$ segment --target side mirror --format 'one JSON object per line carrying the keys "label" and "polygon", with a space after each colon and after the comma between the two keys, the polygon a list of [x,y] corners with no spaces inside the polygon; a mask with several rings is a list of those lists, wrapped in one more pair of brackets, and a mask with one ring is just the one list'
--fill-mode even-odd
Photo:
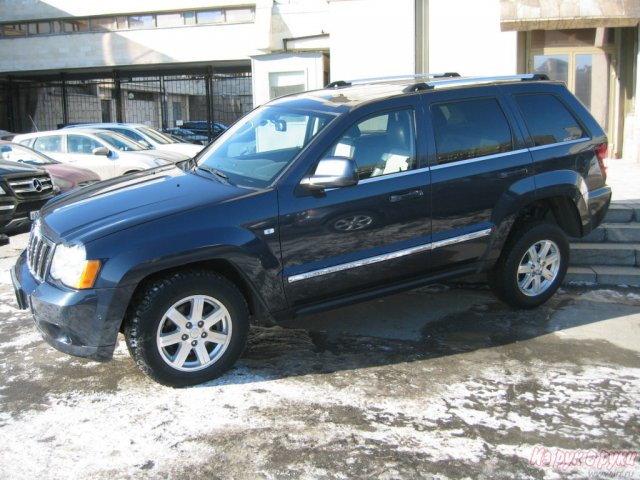
{"label": "side mirror", "polygon": [[101,146],[103,147],[98,147],[92,150],[92,154],[94,155],[98,155],[109,156],[110,151],[109,150],[107,147]]}
{"label": "side mirror", "polygon": [[358,184],[358,177],[357,166],[354,160],[344,157],[329,157],[321,160],[318,164],[315,173],[303,179],[300,184],[312,190],[318,190],[328,188],[340,188],[352,186]]}

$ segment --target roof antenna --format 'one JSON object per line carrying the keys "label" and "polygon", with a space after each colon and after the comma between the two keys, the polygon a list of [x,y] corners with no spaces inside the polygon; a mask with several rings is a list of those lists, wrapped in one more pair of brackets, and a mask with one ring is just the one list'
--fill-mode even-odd
{"label": "roof antenna", "polygon": [[31,115],[28,115],[28,117],[33,125],[33,128],[34,126],[36,132],[39,132],[39,130],[36,124]]}

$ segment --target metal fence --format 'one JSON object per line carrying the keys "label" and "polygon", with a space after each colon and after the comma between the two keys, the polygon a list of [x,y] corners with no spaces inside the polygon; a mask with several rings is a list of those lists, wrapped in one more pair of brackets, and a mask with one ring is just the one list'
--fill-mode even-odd
{"label": "metal fence", "polygon": [[[124,74],[115,72],[108,78],[66,78],[62,76],[44,81],[16,78],[0,80],[0,128],[20,133],[55,129],[67,124],[95,122],[119,122],[142,123],[160,130],[165,130],[183,126],[187,121],[200,121],[206,126],[214,123],[231,124],[252,109],[252,93],[251,74],[246,72],[218,73],[203,73],[201,71],[176,75]],[[208,133],[210,139],[214,135],[212,126]]]}

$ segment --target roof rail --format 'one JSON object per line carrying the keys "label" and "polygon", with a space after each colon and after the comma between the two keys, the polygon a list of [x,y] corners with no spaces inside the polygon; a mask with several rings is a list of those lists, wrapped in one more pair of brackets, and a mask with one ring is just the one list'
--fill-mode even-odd
{"label": "roof rail", "polygon": [[406,87],[403,91],[406,93],[446,86],[452,86],[470,84],[477,84],[512,81],[520,80],[521,81],[538,81],[549,80],[549,77],[545,74],[522,74],[520,75],[492,76],[488,77],[475,77],[455,78],[437,81],[438,82],[428,82],[420,83]]}
{"label": "roof rail", "polygon": [[329,83],[325,88],[329,89],[346,87],[358,84],[375,83],[379,83],[387,81],[391,81],[407,79],[432,78],[438,78],[461,77],[457,72],[446,72],[444,73],[430,73],[381,77],[376,77],[359,79],[349,80],[340,80]]}

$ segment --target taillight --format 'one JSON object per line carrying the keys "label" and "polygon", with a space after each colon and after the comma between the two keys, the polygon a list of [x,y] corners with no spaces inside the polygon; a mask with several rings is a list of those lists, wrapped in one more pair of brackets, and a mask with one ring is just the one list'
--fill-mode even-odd
{"label": "taillight", "polygon": [[599,164],[604,179],[606,182],[607,174],[607,168],[605,162],[607,156],[608,144],[606,143],[596,145],[595,150]]}

